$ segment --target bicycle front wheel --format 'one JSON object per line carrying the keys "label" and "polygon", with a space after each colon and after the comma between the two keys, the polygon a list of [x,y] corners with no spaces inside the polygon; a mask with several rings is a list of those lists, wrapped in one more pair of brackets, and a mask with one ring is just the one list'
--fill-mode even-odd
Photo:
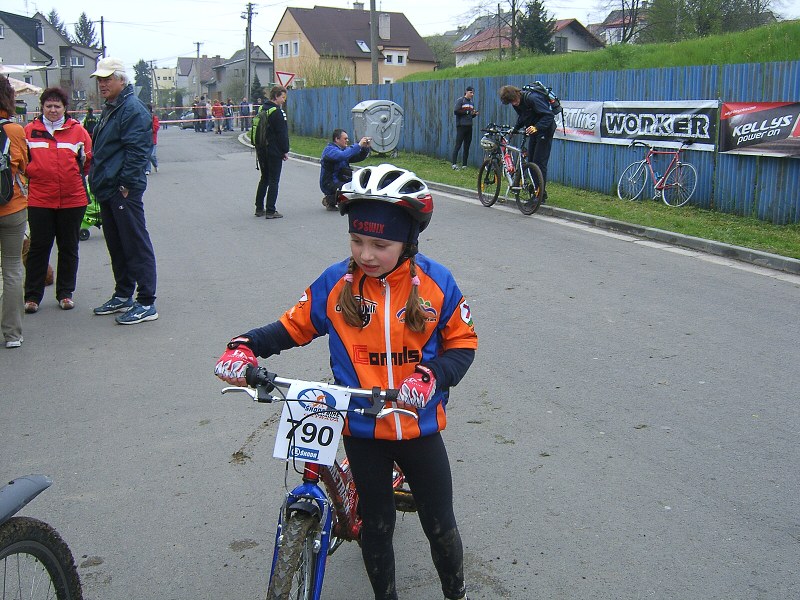
{"label": "bicycle front wheel", "polygon": [[479,199],[484,206],[489,207],[495,203],[499,195],[501,186],[502,176],[499,166],[495,160],[487,159],[482,164],[479,170],[477,187]]}
{"label": "bicycle front wheel", "polygon": [[515,193],[515,197],[518,208],[524,215],[532,215],[540,208],[542,201],[544,189],[542,173],[539,167],[533,163],[528,162],[523,164],[519,178],[519,184],[520,188]]}
{"label": "bicycle front wheel", "polygon": [[313,583],[315,572],[315,560],[316,556],[313,550],[316,526],[318,522],[312,515],[295,511],[283,525],[280,544],[277,548],[277,554],[270,580],[266,600],[310,600],[314,595]]}
{"label": "bicycle front wheel", "polygon": [[687,203],[693,195],[697,184],[697,175],[696,170],[691,164],[687,163],[678,162],[673,169],[669,171],[665,177],[662,192],[662,199],[667,206],[680,207]]}
{"label": "bicycle front wheel", "polygon": [[80,581],[70,549],[55,530],[47,524],[32,518],[22,517],[13,517],[0,526],[0,599],[5,600],[82,600],[82,593]]}
{"label": "bicycle front wheel", "polygon": [[628,165],[620,177],[617,188],[618,197],[622,200],[637,200],[641,195],[646,184],[647,175],[646,162],[644,160]]}

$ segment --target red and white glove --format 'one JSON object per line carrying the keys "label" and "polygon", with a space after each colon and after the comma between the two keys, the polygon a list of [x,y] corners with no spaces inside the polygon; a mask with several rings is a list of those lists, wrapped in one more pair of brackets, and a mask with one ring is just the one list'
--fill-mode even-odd
{"label": "red and white glove", "polygon": [[258,366],[257,358],[252,351],[245,343],[251,341],[247,338],[235,338],[228,343],[228,348],[219,359],[215,367],[215,375],[221,379],[239,385],[246,385],[244,379],[246,370],[249,365]]}
{"label": "red and white glove", "polygon": [[424,408],[435,392],[436,388],[436,381],[434,373],[428,368],[418,364],[415,369],[415,373],[404,379],[400,386],[397,401],[414,407],[419,409]]}

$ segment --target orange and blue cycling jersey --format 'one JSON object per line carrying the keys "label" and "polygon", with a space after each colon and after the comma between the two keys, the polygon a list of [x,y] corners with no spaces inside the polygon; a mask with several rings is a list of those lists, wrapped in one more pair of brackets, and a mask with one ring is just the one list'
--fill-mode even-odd
{"label": "orange and blue cycling jersey", "polygon": [[[332,370],[336,384],[364,388],[397,388],[404,378],[412,374],[417,363],[432,364],[449,350],[468,350],[469,360],[463,369],[465,373],[478,344],[469,307],[449,270],[419,253],[416,259],[420,301],[427,315],[424,332],[415,333],[405,325],[404,314],[411,287],[410,265],[407,260],[384,278],[367,277],[357,268],[353,274],[352,290],[366,309],[365,323],[362,329],[345,323],[338,302],[349,260],[332,265],[308,288],[297,304],[285,313],[279,321],[295,345],[304,345],[323,334],[328,336]],[[437,384],[437,390],[425,408],[417,411],[419,419],[395,413],[380,420],[351,413],[346,420],[344,434],[350,436],[393,440],[408,439],[434,434],[447,426],[445,410],[450,388]],[[267,327],[246,333],[253,339],[255,353],[265,356]],[[352,398],[351,407],[367,407],[369,400]],[[462,373],[452,379],[460,379]]]}

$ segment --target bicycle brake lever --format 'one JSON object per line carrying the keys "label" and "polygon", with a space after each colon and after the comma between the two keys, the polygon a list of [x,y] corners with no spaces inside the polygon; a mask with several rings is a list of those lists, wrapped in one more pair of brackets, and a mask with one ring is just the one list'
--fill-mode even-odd
{"label": "bicycle brake lever", "polygon": [[414,412],[409,410],[393,407],[385,407],[379,411],[376,418],[381,418],[389,414],[394,413],[399,413],[404,414],[418,420],[418,415]]}
{"label": "bicycle brake lever", "polygon": [[251,388],[242,387],[238,386],[230,386],[222,389],[221,392],[223,394],[230,392],[242,392],[246,393],[251,396],[252,401],[256,401],[258,395],[257,391]]}

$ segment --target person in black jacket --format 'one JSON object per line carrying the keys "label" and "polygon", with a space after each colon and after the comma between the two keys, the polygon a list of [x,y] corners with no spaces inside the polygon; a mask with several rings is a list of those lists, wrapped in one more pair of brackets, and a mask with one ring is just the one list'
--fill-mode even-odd
{"label": "person in black jacket", "polygon": [[256,152],[261,175],[256,194],[255,203],[255,216],[270,219],[282,218],[284,216],[276,210],[276,203],[282,166],[282,162],[288,160],[289,142],[287,118],[283,108],[287,98],[287,91],[285,87],[275,85],[270,92],[270,99],[262,106],[261,111],[269,112],[266,123],[268,127],[266,138],[267,142],[266,147],[256,147]]}
{"label": "person in black jacket", "polygon": [[473,119],[479,114],[473,103],[474,94],[474,90],[472,86],[468,86],[465,91],[464,95],[456,101],[454,112],[456,119],[456,140],[452,155],[452,166],[453,170],[458,169],[457,161],[459,150],[463,144],[463,156],[462,169],[466,168],[468,163],[469,151],[472,139],[473,125]]}
{"label": "person in black jacket", "polygon": [[556,126],[555,119],[547,98],[542,94],[531,91],[526,91],[511,85],[500,87],[499,94],[501,102],[505,105],[511,104],[518,116],[514,129],[515,133],[522,130],[529,136],[528,143],[528,158],[540,168],[545,185],[543,201],[547,198],[546,186],[547,176],[547,168]]}

